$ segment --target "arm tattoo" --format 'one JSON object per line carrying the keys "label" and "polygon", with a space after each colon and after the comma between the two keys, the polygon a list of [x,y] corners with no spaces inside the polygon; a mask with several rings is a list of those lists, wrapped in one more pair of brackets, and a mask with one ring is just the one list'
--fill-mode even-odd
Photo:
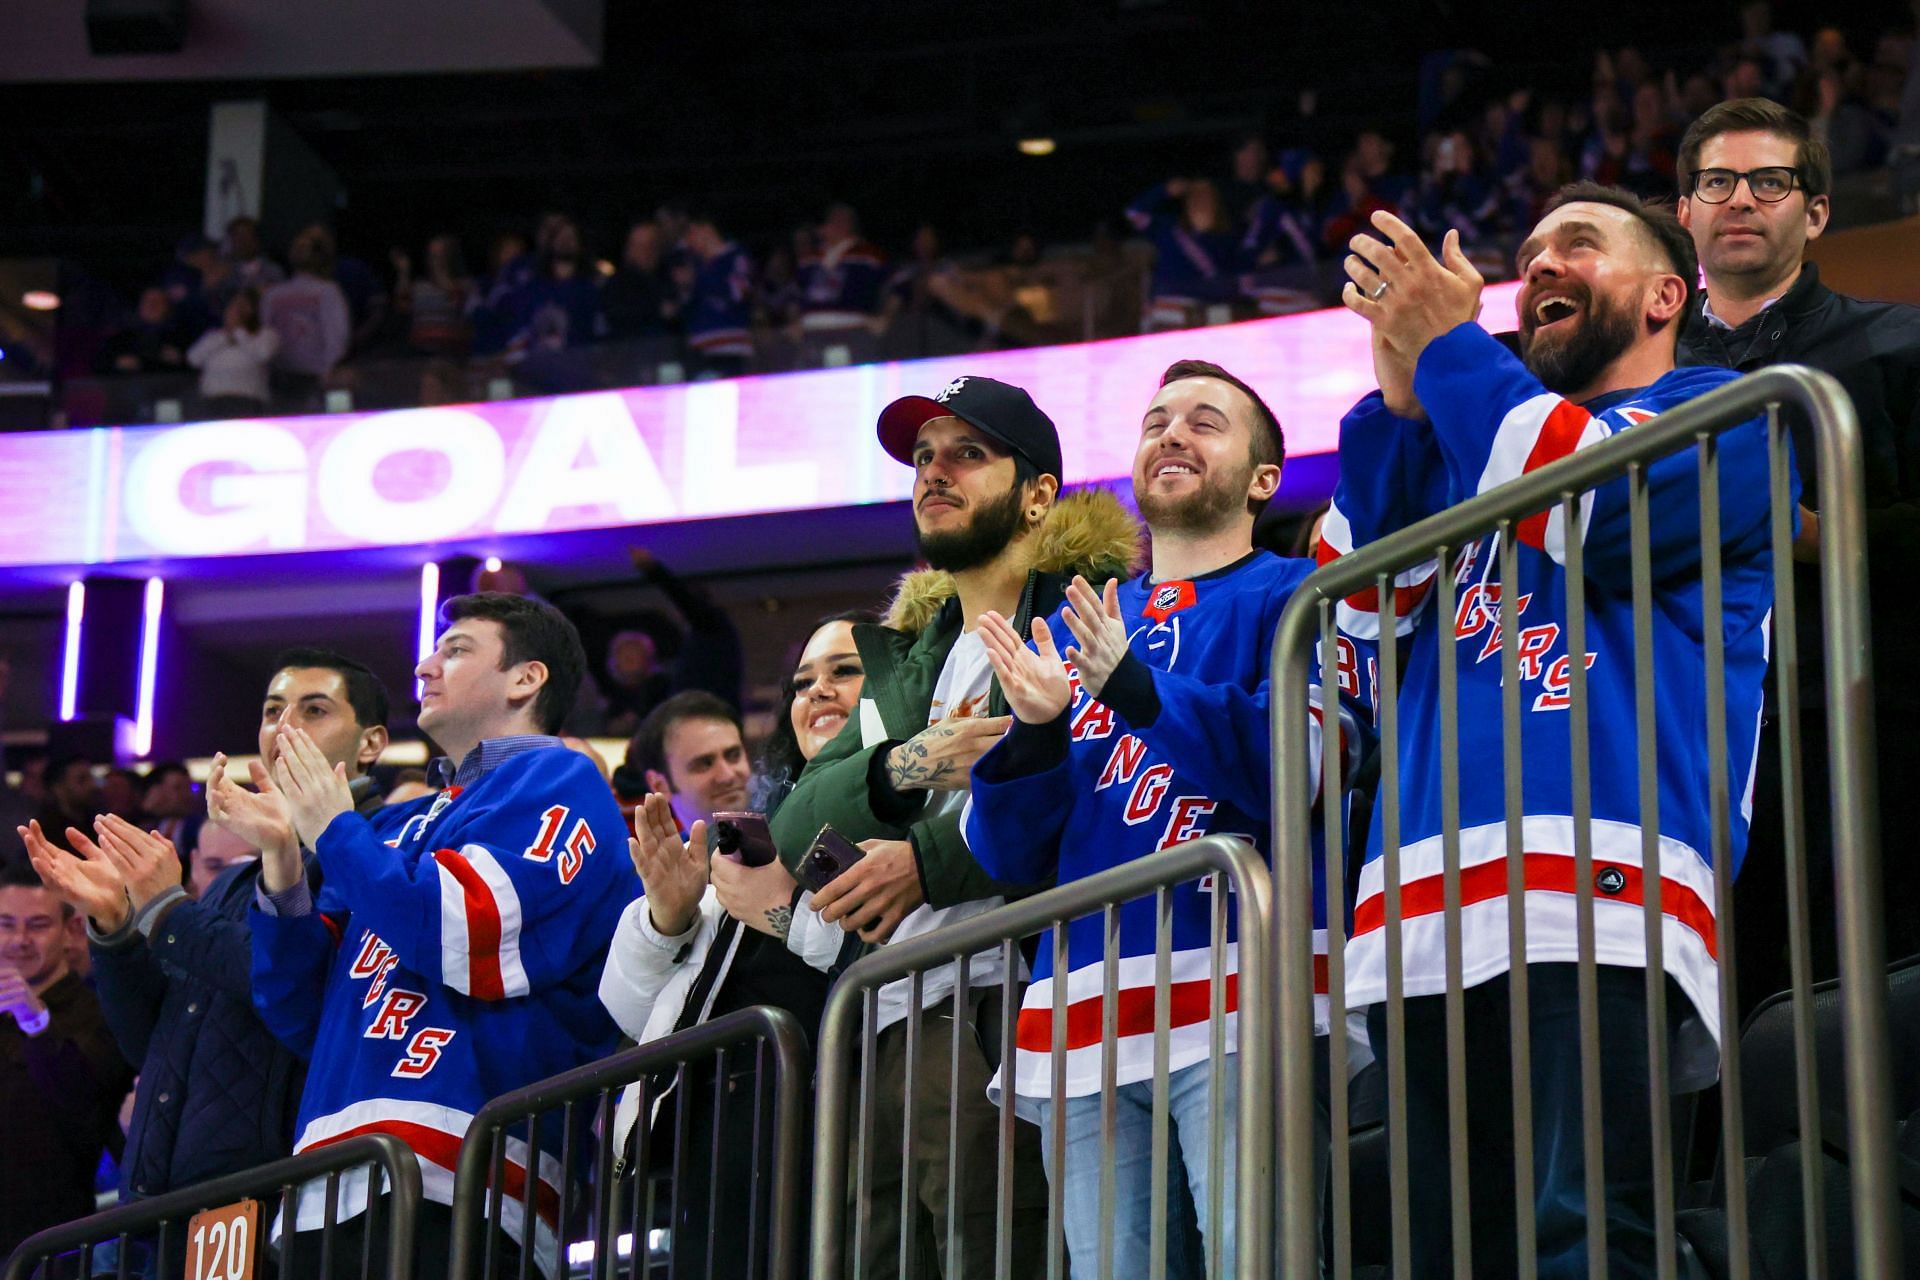
{"label": "arm tattoo", "polygon": [[789,935],[792,919],[792,907],[784,905],[771,908],[765,913],[767,922],[777,936],[783,939]]}
{"label": "arm tattoo", "polygon": [[[921,740],[924,734],[907,741],[888,755],[887,766],[888,781],[896,791],[930,789],[952,777],[956,771],[955,761],[947,760],[930,761],[928,747]],[[929,732],[951,737],[951,729],[937,728]]]}

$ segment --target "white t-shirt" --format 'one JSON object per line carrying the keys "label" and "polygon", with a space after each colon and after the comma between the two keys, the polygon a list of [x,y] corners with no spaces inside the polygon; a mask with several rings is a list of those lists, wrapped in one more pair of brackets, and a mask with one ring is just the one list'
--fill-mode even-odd
{"label": "white t-shirt", "polygon": [[[937,679],[929,711],[929,726],[952,714],[986,715],[993,672],[983,639],[977,631],[965,631],[956,640]],[[838,923],[826,924],[812,908],[811,893],[803,895],[789,934],[789,947],[822,971],[831,965],[845,936]],[[903,941],[1000,907],[1005,899],[997,896],[936,909],[924,903],[904,917],[889,941]],[[974,954],[968,964],[968,987],[971,992],[1004,981],[1001,949],[996,947]],[[930,1008],[952,995],[958,983],[958,964],[950,962],[923,974],[921,1007]],[[879,998],[879,1029],[903,1020],[907,1012],[911,980],[899,979],[882,988]],[[969,800],[967,791],[942,791],[931,798],[925,817],[959,812]],[[886,739],[877,714],[862,714],[863,746],[872,746]],[[1026,974],[1016,951],[1023,981]]]}

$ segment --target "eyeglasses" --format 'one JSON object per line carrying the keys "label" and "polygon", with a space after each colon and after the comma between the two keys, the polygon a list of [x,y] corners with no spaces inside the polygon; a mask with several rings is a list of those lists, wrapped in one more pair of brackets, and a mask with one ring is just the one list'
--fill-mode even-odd
{"label": "eyeglasses", "polygon": [[1753,198],[1763,203],[1777,203],[1787,198],[1796,187],[1799,177],[1798,170],[1788,166],[1769,166],[1746,171],[1739,171],[1723,168],[1709,168],[1692,171],[1692,196],[1709,204],[1724,203],[1731,199],[1740,181],[1745,178]]}

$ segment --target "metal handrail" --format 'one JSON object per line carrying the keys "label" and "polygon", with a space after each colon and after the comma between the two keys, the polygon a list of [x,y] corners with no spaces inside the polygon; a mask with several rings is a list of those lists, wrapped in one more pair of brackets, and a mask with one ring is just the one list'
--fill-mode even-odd
{"label": "metal handrail", "polygon": [[848,1130],[853,1050],[864,993],[962,956],[1030,937],[1046,928],[1216,872],[1228,876],[1238,900],[1239,1133],[1237,1151],[1238,1274],[1247,1280],[1271,1275],[1272,1140],[1271,1097],[1265,1082],[1271,1055],[1271,963],[1266,950],[1273,908],[1272,881],[1264,857],[1245,840],[1218,834],[1179,845],[874,951],[851,965],[830,991],[820,1032],[811,1273],[817,1280],[843,1275],[845,1242],[840,1220],[847,1201],[846,1147],[830,1138]]}
{"label": "metal handrail", "polygon": [[[489,1180],[494,1135],[504,1135],[511,1125],[636,1082],[657,1072],[703,1061],[729,1046],[764,1041],[772,1046],[775,1080],[775,1120],[770,1237],[773,1280],[788,1275],[797,1249],[797,1212],[793,1196],[801,1168],[800,1121],[806,1077],[806,1040],[798,1020],[786,1010],[754,1005],[493,1098],[477,1113],[462,1144],[455,1178],[451,1243],[447,1272],[448,1280],[465,1280],[480,1273],[483,1252],[479,1246],[487,1196],[498,1191]],[[602,1229],[595,1260],[612,1257],[613,1233]],[[603,1117],[600,1141],[603,1147],[612,1142]],[[644,1257],[644,1241],[635,1241],[635,1258]],[[610,1163],[602,1160],[601,1176],[609,1176]],[[527,1177],[530,1186],[536,1176],[530,1166]]]}
{"label": "metal handrail", "polygon": [[319,1178],[371,1165],[382,1168],[390,1190],[386,1275],[392,1280],[412,1280],[414,1239],[421,1196],[421,1175],[416,1155],[391,1135],[375,1134],[349,1139],[284,1159],[115,1207],[38,1232],[17,1246],[8,1259],[3,1280],[28,1280],[38,1263],[78,1247],[144,1234],[209,1208],[216,1208],[239,1200],[274,1195],[281,1200],[283,1212],[282,1241],[291,1239],[294,1224],[284,1214],[297,1187]]}
{"label": "metal handrail", "polygon": [[[1279,1034],[1275,1041],[1279,1128],[1311,1125],[1313,1100],[1311,1044],[1297,1029],[1310,1024],[1312,990],[1308,808],[1287,789],[1309,773],[1306,656],[1316,640],[1320,609],[1433,557],[1435,547],[1459,547],[1495,531],[1501,523],[1553,508],[1657,459],[1683,451],[1785,403],[1797,405],[1812,419],[1818,470],[1822,596],[1827,648],[1827,700],[1836,728],[1829,740],[1842,981],[1848,1029],[1845,1063],[1858,1274],[1892,1280],[1900,1265],[1881,913],[1875,895],[1879,872],[1871,671],[1864,606],[1867,591],[1862,444],[1855,407],[1836,378],[1803,366],[1783,365],[1760,370],[1343,556],[1309,575],[1285,608],[1271,650],[1274,781],[1275,894],[1285,911],[1276,917]],[[1278,1219],[1285,1274],[1313,1274],[1319,1224],[1311,1169],[1290,1162],[1280,1167]]]}

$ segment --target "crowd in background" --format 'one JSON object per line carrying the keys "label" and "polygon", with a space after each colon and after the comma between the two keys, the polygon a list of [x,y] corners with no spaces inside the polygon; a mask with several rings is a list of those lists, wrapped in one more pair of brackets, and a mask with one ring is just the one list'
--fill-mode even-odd
{"label": "crowd in background", "polygon": [[[419,245],[356,256],[316,223],[282,246],[263,244],[257,220],[237,217],[219,242],[191,233],[112,329],[67,335],[63,375],[173,374],[198,380],[197,417],[319,410],[330,387],[377,406],[382,398],[354,368],[401,356],[419,364],[399,395],[403,403],[436,404],[479,398],[499,376],[525,394],[1019,346],[1057,339],[1064,331],[1035,321],[1031,273],[1057,250],[1094,275],[1141,273],[1116,236],[1129,229],[1152,247],[1150,280],[1072,333],[1094,337],[1331,305],[1341,247],[1376,209],[1393,209],[1433,242],[1453,229],[1484,274],[1507,274],[1515,241],[1562,182],[1584,177],[1665,199],[1677,191],[1676,144],[1687,123],[1721,99],[1764,95],[1800,111],[1831,150],[1836,178],[1890,168],[1894,199],[1910,203],[1920,188],[1920,79],[1912,35],[1891,30],[1861,42],[1834,26],[1803,35],[1773,29],[1768,4],[1745,7],[1740,35],[1706,58],[1660,65],[1633,47],[1601,50],[1555,79],[1517,88],[1475,50],[1433,52],[1422,61],[1414,131],[1370,126],[1342,139],[1319,136],[1309,125],[1243,135],[1229,150],[1151,188],[1122,209],[1087,211],[1096,228],[1089,246],[1051,246],[1015,227],[998,249],[954,254],[931,221],[894,246],[868,239],[855,208],[839,202],[779,236],[744,245],[723,216],[671,199],[597,242],[564,211],[500,232],[485,246],[425,227]],[[81,401],[70,409],[75,424],[140,410]],[[1015,279],[983,291],[960,268],[997,267]],[[611,345],[637,354],[608,364],[581,355]]]}

